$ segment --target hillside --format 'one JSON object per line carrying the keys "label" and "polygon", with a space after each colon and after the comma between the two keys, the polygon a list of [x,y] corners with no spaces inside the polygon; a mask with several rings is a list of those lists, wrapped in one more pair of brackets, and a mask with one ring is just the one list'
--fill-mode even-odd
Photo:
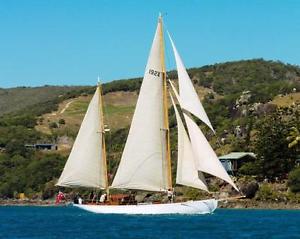
{"label": "hillside", "polygon": [[[282,160],[290,156],[289,162],[294,162],[296,151],[283,151],[282,146],[287,147],[288,143],[286,139],[292,126],[299,128],[299,112],[300,68],[296,66],[287,65],[283,63],[258,59],[224,63],[190,69],[189,73],[210,119],[216,131],[215,136],[202,125],[202,129],[218,154],[223,154],[232,151],[253,151],[264,157],[263,153],[271,151],[263,148],[270,145],[259,145],[257,138],[268,134],[262,131],[271,132],[275,126],[271,129],[267,129],[271,122],[277,123],[281,137],[272,143],[276,150],[280,149],[280,153],[276,154]],[[0,100],[1,111],[0,118],[0,181],[5,183],[0,185],[0,197],[6,196],[13,197],[16,192],[24,192],[28,195],[42,194],[44,198],[52,196],[54,191],[53,185],[61,171],[95,88],[96,87],[48,87],[30,88],[1,89]],[[111,130],[106,138],[110,173],[114,174],[122,153],[141,83],[141,78],[137,78],[110,82],[103,85],[105,122]],[[58,151],[50,152],[33,151],[23,148],[25,144],[37,142],[53,142],[58,144]],[[173,109],[170,111],[171,147],[173,164],[175,165],[177,152],[176,141],[176,127]],[[258,171],[256,164],[244,169],[243,174],[254,174],[260,177],[270,172],[272,178],[277,170]],[[289,163],[280,174],[287,173],[293,168],[294,164]],[[177,84],[175,72],[169,72],[168,76]],[[260,141],[266,143],[271,139],[275,139],[274,134]]]}
{"label": "hillside", "polygon": [[[65,120],[65,124],[61,125],[56,131],[62,134],[66,131],[73,132],[73,136],[78,130],[80,125],[86,111],[89,103],[93,95],[85,95],[74,98],[66,100],[61,103],[56,111],[42,115],[36,128],[39,131],[47,134],[51,134],[51,129],[48,125],[53,122],[57,122],[61,119]],[[104,106],[105,124],[109,125],[112,130],[128,127],[131,121],[132,116],[137,98],[137,92],[130,92],[118,91],[116,92],[110,92],[104,95]]]}
{"label": "hillside", "polygon": [[25,109],[33,105],[37,104],[41,104],[48,101],[52,101],[60,97],[73,94],[74,92],[86,89],[88,87],[74,86],[45,86],[41,87],[22,87],[12,88],[6,89],[0,88],[0,116],[5,114],[14,112]]}
{"label": "hillside", "polygon": [[[265,61],[262,59],[256,59],[252,60],[246,60],[233,62],[229,62],[189,69],[188,72],[195,85],[208,89],[214,94],[225,96],[241,94],[245,89],[253,93],[252,101],[259,101],[266,102],[273,99],[276,95],[290,93],[294,87],[300,91],[300,67],[273,61]],[[63,96],[71,95],[79,91],[86,93],[93,93],[94,87],[72,86],[45,86],[43,87],[21,87],[6,89],[0,89],[0,116],[12,112],[27,108],[32,105],[38,104],[56,99]],[[134,78],[109,82],[104,84],[104,94],[111,92],[122,91],[129,92],[138,91],[140,87],[142,78]],[[167,76],[172,79],[177,79],[176,71],[170,71]]]}

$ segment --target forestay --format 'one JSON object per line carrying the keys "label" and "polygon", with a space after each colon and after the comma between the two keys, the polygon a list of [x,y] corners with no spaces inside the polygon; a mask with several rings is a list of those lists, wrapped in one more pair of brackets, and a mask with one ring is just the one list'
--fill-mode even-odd
{"label": "forestay", "polygon": [[180,56],[170,35],[171,34],[168,34],[170,39],[175,57],[178,74],[179,88],[179,93],[181,102],[180,103],[182,108],[188,111],[197,117],[202,121],[213,131],[215,131],[214,130],[210,121],[204,109],[194,88],[191,80],[182,61]]}
{"label": "forestay", "polygon": [[78,134],[73,146],[72,150],[57,184],[58,186],[71,187],[105,188],[105,171],[103,167],[102,148],[102,134],[101,118],[100,91],[98,86],[97,89],[89,105]]}
{"label": "forestay", "polygon": [[163,127],[163,106],[162,101],[163,91],[161,54],[160,37],[161,26],[158,24],[146,68],[144,77],[130,129],[128,137],[118,169],[112,184],[112,188],[120,188],[137,189],[153,191],[163,191],[168,189],[167,182],[167,167],[164,153],[166,147],[163,139],[165,134]]}
{"label": "forestay", "polygon": [[177,122],[178,134],[178,155],[177,168],[176,183],[179,184],[192,187],[197,188],[208,191],[206,184],[205,179],[202,173],[198,171],[195,163],[195,159],[190,141],[187,134],[173,99],[170,94],[171,99],[175,112]]}

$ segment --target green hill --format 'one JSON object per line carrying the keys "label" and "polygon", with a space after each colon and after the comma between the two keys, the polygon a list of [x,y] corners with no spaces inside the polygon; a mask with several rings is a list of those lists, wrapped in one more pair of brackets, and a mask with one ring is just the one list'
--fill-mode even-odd
{"label": "green hill", "polygon": [[74,92],[86,89],[88,87],[74,86],[43,86],[41,87],[22,87],[12,88],[6,89],[0,88],[0,116],[9,113],[15,112],[20,110],[25,109],[33,105],[40,104],[46,102],[55,100],[60,97],[69,95],[71,97]]}
{"label": "green hill", "polygon": [[[72,87],[46,86],[33,88],[27,87],[22,87],[10,89],[0,89],[0,197],[13,197],[16,193],[25,192],[28,196],[41,195],[45,198],[53,195],[53,184],[61,171],[88,105],[95,87],[76,86]],[[201,126],[217,153],[226,153],[233,150],[254,151],[257,144],[256,140],[262,127],[267,127],[264,123],[271,117],[277,117],[284,126],[284,133],[282,137],[286,137],[289,127],[299,124],[299,113],[297,108],[299,104],[300,78],[300,67],[272,61],[265,61],[260,59],[223,63],[195,68],[188,71],[217,134],[213,135],[205,127]],[[110,172],[114,173],[118,164],[124,146],[141,82],[141,77],[110,82],[103,85],[106,123],[112,129],[106,138]],[[59,144],[59,150],[52,152],[43,152],[26,149],[23,145],[36,142],[54,142]],[[176,164],[176,128],[173,110],[170,110],[171,146],[173,163]],[[168,73],[168,77],[176,80],[176,73],[172,71]],[[284,107],[284,109],[277,110],[277,106]],[[240,131],[237,137],[237,127]],[[222,138],[222,143],[217,140]]]}

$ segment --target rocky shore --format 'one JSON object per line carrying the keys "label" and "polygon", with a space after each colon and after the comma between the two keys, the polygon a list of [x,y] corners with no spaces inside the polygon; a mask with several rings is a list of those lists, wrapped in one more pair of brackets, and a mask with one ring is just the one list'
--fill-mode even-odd
{"label": "rocky shore", "polygon": [[240,199],[236,200],[229,200],[219,201],[219,208],[223,208],[240,209],[300,209],[300,205],[299,203],[291,202],[282,202],[264,201],[260,201],[252,199]]}
{"label": "rocky shore", "polygon": [[28,199],[28,200],[10,199],[0,199],[0,206],[51,206],[55,205],[55,200],[34,200]]}

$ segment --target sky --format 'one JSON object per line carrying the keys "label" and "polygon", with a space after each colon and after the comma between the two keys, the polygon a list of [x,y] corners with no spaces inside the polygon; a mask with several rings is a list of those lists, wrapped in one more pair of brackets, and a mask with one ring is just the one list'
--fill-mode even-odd
{"label": "sky", "polygon": [[[143,76],[145,67],[156,26],[159,12],[163,14],[165,27],[171,34],[179,52],[187,68],[243,59],[262,58],[269,60],[277,60],[296,65],[300,65],[300,1],[294,0],[139,0],[0,0],[0,88],[23,86],[64,85],[96,85],[98,74],[102,82]],[[166,38],[166,63],[169,70],[174,69],[175,65],[170,45]]]}

